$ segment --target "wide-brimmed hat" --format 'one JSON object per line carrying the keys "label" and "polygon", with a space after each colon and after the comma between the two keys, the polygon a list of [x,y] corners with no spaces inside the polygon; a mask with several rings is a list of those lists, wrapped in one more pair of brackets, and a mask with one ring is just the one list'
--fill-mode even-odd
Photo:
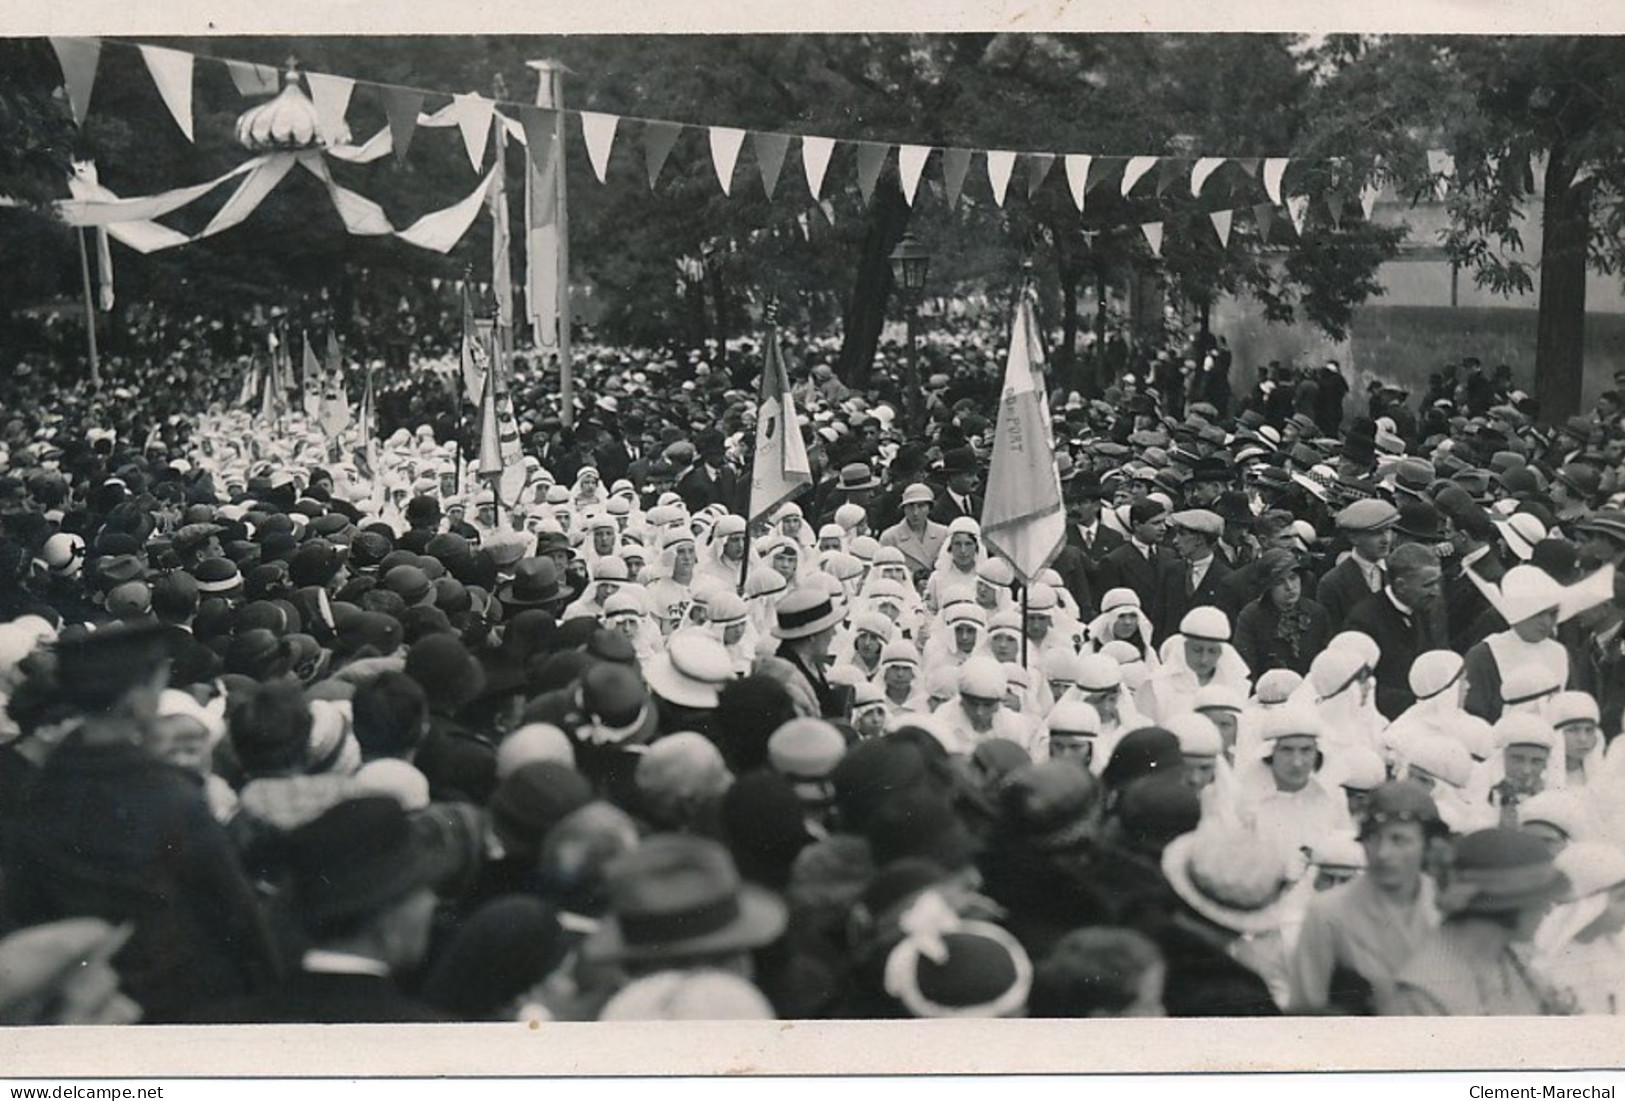
{"label": "wide-brimmed hat", "polygon": [[586,959],[640,962],[699,956],[714,956],[757,949],[779,938],[787,923],[785,904],[767,890],[741,882],[734,862],[725,847],[711,840],[687,835],[663,834],[645,839],[637,848],[615,860],[606,870],[606,889],[611,911],[581,946]]}
{"label": "wide-brimmed hat", "polygon": [[844,612],[835,606],[829,594],[820,588],[795,588],[779,601],[776,609],[777,617],[772,630],[773,636],[785,641],[809,637],[837,624],[843,619]]}
{"label": "wide-brimmed hat", "polygon": [[1226,826],[1207,826],[1172,840],[1163,851],[1161,865],[1166,880],[1181,900],[1204,919],[1238,934],[1261,934],[1279,928],[1281,904],[1292,885],[1279,852],[1259,842],[1250,832]]}
{"label": "wide-brimmed hat", "polygon": [[1544,843],[1532,835],[1516,830],[1499,828],[1476,831],[1460,839],[1455,845],[1454,862],[1447,887],[1439,893],[1440,910],[1447,914],[1491,915],[1512,912],[1562,897],[1568,889],[1568,879],[1554,862]]}
{"label": "wide-brimmed hat", "polygon": [[394,797],[383,795],[346,799],[287,836],[295,911],[303,921],[319,925],[373,914],[414,890],[442,882],[459,867],[457,854],[451,849],[425,843],[425,834],[412,828],[411,820]]}
{"label": "wide-brimmed hat", "polygon": [[505,605],[517,607],[548,607],[565,603],[578,595],[577,590],[561,577],[556,563],[548,557],[532,557],[519,560],[514,569],[514,577],[497,588],[497,599]]}
{"label": "wide-brimmed hat", "polygon": [[732,660],[722,642],[703,629],[689,628],[675,632],[670,638],[665,652],[657,655],[646,664],[644,674],[650,689],[663,699],[680,706],[701,709],[715,709],[721,688],[734,679]]}

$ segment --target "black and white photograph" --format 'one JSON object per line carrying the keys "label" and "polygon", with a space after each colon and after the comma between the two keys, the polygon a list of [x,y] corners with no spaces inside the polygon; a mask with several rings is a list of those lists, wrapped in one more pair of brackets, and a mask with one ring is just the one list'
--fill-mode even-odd
{"label": "black and white photograph", "polygon": [[[938,1022],[1002,1037],[1176,1036],[1213,1019],[1274,1018],[1264,1036],[1441,1035],[1439,1017],[1614,1038],[1575,1066],[1618,1067],[1625,991],[1625,37],[1550,32],[1045,29],[1014,20],[918,29],[539,33],[531,12],[521,33],[328,33],[20,33],[0,37],[0,1017],[0,1042],[56,1025],[237,1038],[248,1025],[620,1026]],[[1077,1071],[1140,1068],[1140,1056],[1097,1050]],[[1284,1064],[1327,1070],[1301,1045]]]}

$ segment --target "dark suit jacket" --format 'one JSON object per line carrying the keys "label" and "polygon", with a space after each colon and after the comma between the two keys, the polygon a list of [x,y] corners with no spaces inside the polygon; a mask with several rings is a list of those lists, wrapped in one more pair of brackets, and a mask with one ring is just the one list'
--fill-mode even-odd
{"label": "dark suit jacket", "polygon": [[595,452],[596,465],[605,486],[627,477],[632,458],[625,445],[621,440],[611,438]]}
{"label": "dark suit jacket", "polygon": [[984,500],[979,492],[968,495],[973,511],[965,512],[945,489],[938,489],[929,517],[932,521],[945,525],[962,516],[967,516],[980,523]]}
{"label": "dark suit jacket", "polygon": [[1165,636],[1162,627],[1166,620],[1166,604],[1175,587],[1183,592],[1182,562],[1172,551],[1159,547],[1153,549],[1153,556],[1149,561],[1128,541],[1107,554],[1102,561],[1099,573],[1102,594],[1112,588],[1125,587],[1133,590],[1139,597],[1143,610],[1153,626],[1155,644],[1159,645]]}
{"label": "dark suit jacket", "polygon": [[141,1005],[151,1023],[173,1023],[191,1006],[244,995],[279,976],[281,962],[272,933],[225,829],[214,820],[197,777],[156,759],[135,744],[88,745],[75,735],[62,744],[27,788],[21,808],[8,818],[0,849],[2,932],[76,916],[97,916],[114,923],[133,922],[136,931],[115,960],[123,990]]}
{"label": "dark suit jacket", "polygon": [[1357,604],[1342,623],[1340,629],[1360,631],[1370,636],[1382,650],[1375,667],[1376,703],[1378,710],[1392,722],[1416,700],[1408,681],[1411,664],[1426,647],[1427,624],[1421,613],[1406,618],[1385,592],[1369,595]]}
{"label": "dark suit jacket", "polygon": [[193,1023],[246,1024],[436,1023],[454,1020],[442,1012],[404,995],[390,979],[367,975],[318,973],[301,970],[257,995],[203,1008],[192,1017]]}
{"label": "dark suit jacket", "polygon": [[[1067,547],[1076,547],[1082,556],[1082,568],[1086,574],[1089,590],[1095,600],[1105,591],[1101,583],[1101,563],[1110,552],[1128,541],[1122,534],[1102,523],[1097,522],[1093,539],[1086,544],[1078,525],[1069,522],[1067,526]],[[1079,597],[1080,607],[1092,613],[1095,609],[1093,602],[1086,603]],[[1063,580],[1067,577],[1063,570]]]}
{"label": "dark suit jacket", "polygon": [[1089,561],[1083,550],[1074,544],[1069,543],[1064,546],[1052,565],[1060,576],[1064,586],[1073,597],[1085,615],[1091,614],[1095,607],[1095,598],[1090,578],[1091,568]]}
{"label": "dark suit jacket", "polygon": [[1340,624],[1359,602],[1372,594],[1358,565],[1351,556],[1336,565],[1320,579],[1315,595],[1317,602],[1325,608],[1334,627]]}
{"label": "dark suit jacket", "polygon": [[1178,632],[1180,622],[1189,610],[1204,606],[1219,606],[1219,595],[1226,578],[1234,571],[1216,552],[1196,591],[1187,593],[1188,565],[1181,560],[1177,564],[1177,582],[1170,590],[1163,610],[1164,618],[1158,637],[1166,637]]}
{"label": "dark suit jacket", "polygon": [[744,512],[737,501],[739,481],[738,475],[726,466],[720,467],[714,479],[701,463],[683,475],[676,483],[675,490],[684,501],[691,512],[696,512],[712,504],[722,504],[734,512]]}

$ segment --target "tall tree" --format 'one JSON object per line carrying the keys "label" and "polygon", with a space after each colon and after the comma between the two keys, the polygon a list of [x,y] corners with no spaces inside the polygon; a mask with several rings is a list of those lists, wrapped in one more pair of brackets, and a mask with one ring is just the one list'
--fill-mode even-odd
{"label": "tall tree", "polygon": [[[1322,79],[1318,104],[1328,131],[1359,147],[1356,158],[1415,200],[1443,193],[1452,224],[1444,243],[1454,261],[1474,273],[1477,284],[1507,296],[1533,290],[1535,269],[1540,271],[1536,349],[1536,392],[1545,420],[1559,420],[1580,406],[1588,269],[1616,275],[1625,265],[1625,42],[1617,37],[1354,38],[1334,35],[1318,51]],[[1523,228],[1538,218],[1542,234],[1538,258],[1526,251]],[[1430,149],[1448,154],[1448,170],[1427,155]]]}

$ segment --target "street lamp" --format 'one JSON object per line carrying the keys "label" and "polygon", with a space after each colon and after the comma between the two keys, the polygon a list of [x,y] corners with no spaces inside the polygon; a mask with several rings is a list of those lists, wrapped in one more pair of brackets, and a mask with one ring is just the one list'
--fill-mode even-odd
{"label": "street lamp", "polygon": [[910,429],[916,433],[924,427],[923,394],[918,367],[916,332],[918,310],[930,263],[930,253],[911,232],[907,232],[888,256],[895,284],[902,292],[908,306],[907,323],[908,350],[905,383],[905,410]]}

